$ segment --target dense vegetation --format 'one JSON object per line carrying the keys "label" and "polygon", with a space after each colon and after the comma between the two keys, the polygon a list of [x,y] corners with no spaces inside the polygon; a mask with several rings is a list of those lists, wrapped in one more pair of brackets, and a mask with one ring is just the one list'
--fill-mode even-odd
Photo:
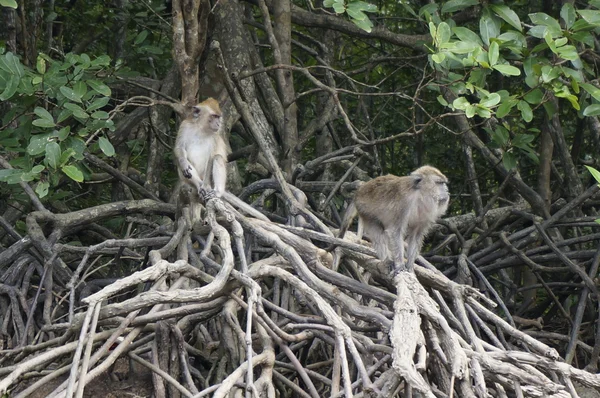
{"label": "dense vegetation", "polygon": [[[599,65],[600,1],[440,0],[318,0],[314,1],[266,0],[77,1],[0,0],[0,231],[0,393],[9,397],[122,395],[125,385],[140,396],[280,396],[483,397],[600,396],[600,341],[598,187],[594,178],[600,147],[600,100]],[[385,173],[404,175],[424,164],[435,165],[450,178],[451,209],[428,236],[415,274],[395,273],[375,258],[367,240],[334,238],[344,210],[360,182]],[[189,190],[180,189],[172,151],[177,129],[190,105],[212,96],[220,101],[229,142],[228,195],[205,198],[205,222],[189,225]],[[332,243],[340,245],[332,254],[324,249]]]}

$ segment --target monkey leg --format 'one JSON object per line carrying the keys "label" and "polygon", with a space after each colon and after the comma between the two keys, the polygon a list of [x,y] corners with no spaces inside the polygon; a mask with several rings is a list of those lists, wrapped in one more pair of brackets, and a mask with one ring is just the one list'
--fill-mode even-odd
{"label": "monkey leg", "polygon": [[226,185],[227,172],[226,167],[226,160],[220,155],[216,155],[213,160],[212,169],[212,173],[213,187],[218,197],[221,197],[225,191]]}
{"label": "monkey leg", "polygon": [[411,232],[407,238],[407,257],[406,270],[410,272],[414,272],[414,265],[422,244],[423,239],[423,235],[420,230],[416,230]]}
{"label": "monkey leg", "polygon": [[388,249],[390,253],[390,257],[393,263],[393,272],[405,270],[404,255],[404,241],[403,237],[404,235],[403,231],[395,230],[386,230],[385,236],[386,236],[388,245]]}

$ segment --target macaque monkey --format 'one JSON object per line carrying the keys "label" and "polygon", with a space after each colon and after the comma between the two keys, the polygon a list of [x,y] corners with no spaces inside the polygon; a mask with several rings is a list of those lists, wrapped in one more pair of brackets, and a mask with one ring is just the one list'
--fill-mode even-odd
{"label": "macaque monkey", "polygon": [[[437,169],[431,166],[422,166],[407,176],[400,177],[392,175],[380,176],[360,186],[356,193],[354,200],[347,210],[339,232],[342,239],[356,213],[359,217],[359,236],[361,228],[371,240],[379,258],[383,260],[391,258],[397,271],[405,270],[410,272],[414,272],[414,264],[420,250],[424,236],[437,219],[446,212],[449,202],[448,178]],[[404,264],[404,243],[405,239],[407,243],[407,260]]]}
{"label": "macaque monkey", "polygon": [[219,198],[225,191],[227,174],[226,167],[228,152],[228,148],[221,131],[222,115],[218,102],[212,97],[192,107],[192,116],[184,120],[181,124],[177,135],[174,152],[177,161],[180,180],[190,185],[198,191],[213,189]]}

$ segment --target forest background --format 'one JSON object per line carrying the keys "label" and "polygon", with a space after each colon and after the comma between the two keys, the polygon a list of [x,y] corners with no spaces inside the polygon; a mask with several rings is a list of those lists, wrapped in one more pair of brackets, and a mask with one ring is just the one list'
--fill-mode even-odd
{"label": "forest background", "polygon": [[[93,387],[125,357],[136,361],[139,395],[150,388],[156,396],[224,396],[229,393],[289,396],[429,396],[585,396],[600,388],[598,365],[600,351],[598,187],[594,178],[600,147],[600,104],[599,63],[600,1],[446,0],[323,0],[146,0],[80,1],[0,0],[0,301],[0,392],[20,396],[78,396],[100,387],[105,393],[123,388],[122,378]],[[450,179],[451,203],[448,214],[429,234],[416,275],[419,283],[404,290],[357,239],[340,242],[334,236],[344,210],[360,182],[385,173],[405,175],[424,163],[438,167]],[[220,101],[230,149],[227,196],[207,203],[207,222],[192,228],[185,219],[185,195],[178,200],[177,175],[172,153],[176,131],[188,105],[212,96]],[[394,329],[404,307],[393,304],[406,295],[419,315],[414,331]],[[338,242],[339,268],[324,247]],[[401,359],[401,341],[409,341],[409,355]]]}

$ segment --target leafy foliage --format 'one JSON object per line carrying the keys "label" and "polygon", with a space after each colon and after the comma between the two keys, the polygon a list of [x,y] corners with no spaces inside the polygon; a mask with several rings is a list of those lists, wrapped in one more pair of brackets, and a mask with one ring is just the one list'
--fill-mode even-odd
{"label": "leafy foliage", "polygon": [[64,175],[78,182],[83,182],[87,171],[81,162],[84,152],[99,139],[100,149],[108,156],[114,155],[114,149],[105,135],[107,131],[114,130],[114,124],[108,112],[103,110],[110,101],[111,91],[107,83],[113,73],[108,55],[90,58],[87,54],[67,54],[63,60],[55,60],[43,54],[38,55],[35,70],[22,65],[18,57],[8,52],[0,56],[0,96],[3,101],[9,101],[12,105],[2,118],[2,124],[8,127],[0,132],[0,144],[5,150],[21,154],[12,160],[13,170],[0,170],[0,181],[14,184],[23,181],[39,182],[35,190],[42,198],[48,193],[49,187],[58,185]]}
{"label": "leafy foliage", "polygon": [[359,27],[367,32],[371,32],[373,25],[372,21],[368,17],[366,13],[372,13],[377,12],[377,8],[375,5],[359,0],[352,0],[348,1],[342,0],[325,0],[323,3],[324,7],[333,8],[337,14],[347,14],[351,21]]}

